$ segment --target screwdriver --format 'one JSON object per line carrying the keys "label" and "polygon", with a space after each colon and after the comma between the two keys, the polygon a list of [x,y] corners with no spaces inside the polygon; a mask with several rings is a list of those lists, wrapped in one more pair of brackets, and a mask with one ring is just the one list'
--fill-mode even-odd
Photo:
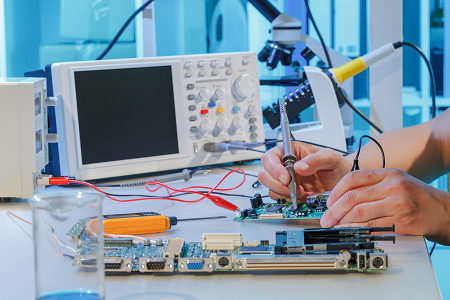
{"label": "screwdriver", "polygon": [[141,212],[137,213],[118,214],[110,215],[103,215],[103,225],[105,233],[119,235],[132,235],[139,234],[158,233],[163,232],[169,229],[173,226],[177,225],[178,222],[185,221],[201,220],[225,218],[227,216],[219,216],[195,218],[179,219],[173,216],[169,217],[155,212]]}

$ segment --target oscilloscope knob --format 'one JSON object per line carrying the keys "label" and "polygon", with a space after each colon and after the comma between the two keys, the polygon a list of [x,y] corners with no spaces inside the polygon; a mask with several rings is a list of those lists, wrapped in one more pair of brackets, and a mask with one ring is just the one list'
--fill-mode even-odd
{"label": "oscilloscope knob", "polygon": [[216,90],[212,96],[211,99],[213,101],[215,101],[221,97],[225,96],[226,94],[226,89],[220,88],[218,89],[216,89]]}
{"label": "oscilloscope knob", "polygon": [[241,101],[253,95],[255,91],[256,85],[257,84],[254,79],[250,74],[243,74],[237,78],[233,84],[234,92],[235,90],[236,100]]}
{"label": "oscilloscope knob", "polygon": [[255,112],[259,111],[259,106],[252,104],[250,106],[249,104],[248,111],[251,113],[257,113]]}
{"label": "oscilloscope knob", "polygon": [[219,129],[223,130],[227,130],[231,125],[231,121],[228,119],[224,118],[220,118],[218,119],[216,124]]}
{"label": "oscilloscope knob", "polygon": [[213,121],[209,120],[203,120],[200,125],[201,130],[205,132],[209,132],[213,130],[215,126],[215,123]]}
{"label": "oscilloscope knob", "polygon": [[234,117],[232,122],[233,126],[237,129],[242,128],[244,128],[247,123],[245,119],[246,118],[238,117]]}
{"label": "oscilloscope knob", "polygon": [[208,99],[212,96],[211,95],[210,91],[206,89],[207,90],[200,90],[199,95],[200,99]]}

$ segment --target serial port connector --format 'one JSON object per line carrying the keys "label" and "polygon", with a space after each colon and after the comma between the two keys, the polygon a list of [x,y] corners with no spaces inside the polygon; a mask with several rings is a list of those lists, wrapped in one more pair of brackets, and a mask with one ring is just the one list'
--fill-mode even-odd
{"label": "serial port connector", "polygon": [[152,272],[173,272],[175,268],[175,265],[174,258],[164,257],[165,258],[159,257],[140,257],[139,260],[139,271],[143,273]]}
{"label": "serial port connector", "polygon": [[132,265],[131,258],[121,257],[105,257],[104,260],[104,264],[105,272],[131,272],[132,270]]}
{"label": "serial port connector", "polygon": [[151,261],[148,261],[146,265],[147,265],[147,270],[164,270],[165,266],[165,260],[155,260]]}

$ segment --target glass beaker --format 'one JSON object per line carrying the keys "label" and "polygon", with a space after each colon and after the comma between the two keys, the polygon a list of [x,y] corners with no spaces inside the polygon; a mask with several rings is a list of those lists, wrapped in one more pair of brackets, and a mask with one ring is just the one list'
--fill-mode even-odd
{"label": "glass beaker", "polygon": [[102,218],[102,203],[104,196],[100,194],[83,191],[73,191],[69,192],[45,193],[31,196],[26,200],[31,204],[33,220],[33,233],[35,268],[35,298],[41,300],[68,299],[104,299],[104,269],[103,222],[99,222]]}

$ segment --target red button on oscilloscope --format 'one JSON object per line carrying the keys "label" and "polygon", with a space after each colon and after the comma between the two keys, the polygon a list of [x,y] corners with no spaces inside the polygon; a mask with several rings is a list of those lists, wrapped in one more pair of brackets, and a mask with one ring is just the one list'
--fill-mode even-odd
{"label": "red button on oscilloscope", "polygon": [[208,114],[209,110],[208,112],[208,109],[203,109],[199,112],[203,115],[206,114]]}

